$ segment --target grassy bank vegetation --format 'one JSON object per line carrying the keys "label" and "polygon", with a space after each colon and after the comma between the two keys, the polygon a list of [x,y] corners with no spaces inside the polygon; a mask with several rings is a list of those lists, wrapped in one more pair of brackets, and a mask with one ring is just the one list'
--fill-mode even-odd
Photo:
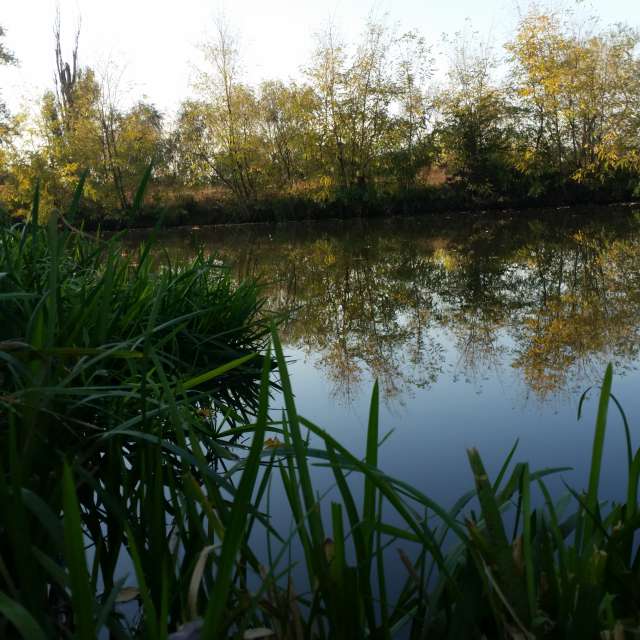
{"label": "grassy bank vegetation", "polygon": [[[624,414],[628,476],[620,504],[603,503],[598,495],[611,393],[612,369],[608,368],[600,391],[590,470],[584,486],[563,496],[551,495],[546,480],[561,469],[531,469],[512,448],[496,476],[489,477],[477,450],[468,451],[470,491],[446,508],[429,499],[429,487],[413,487],[379,470],[383,442],[377,384],[373,389],[364,459],[352,454],[324,429],[299,415],[283,352],[275,330],[270,339],[255,284],[232,284],[223,268],[200,256],[184,266],[152,265],[148,247],[133,256],[122,256],[117,241],[105,242],[60,229],[53,216],[45,228],[34,224],[6,229],[0,247],[0,295],[2,315],[0,425],[0,635],[5,638],[223,638],[390,638],[402,633],[411,638],[623,638],[640,634],[640,554],[634,537],[640,524],[637,495],[640,459]],[[317,464],[330,476],[331,492],[318,482]],[[276,390],[284,405],[283,411],[269,412]]]}
{"label": "grassy bank vegetation", "polygon": [[[267,80],[253,87],[242,74],[242,53],[232,29],[219,23],[202,48],[203,61],[192,96],[184,98],[176,114],[165,114],[144,99],[127,108],[119,101],[118,70],[112,67],[100,73],[81,64],[78,35],[69,64],[62,55],[59,20],[56,29],[56,88],[44,95],[34,113],[10,115],[0,107],[0,201],[9,214],[27,216],[35,178],[41,177],[43,215],[70,197],[80,171],[90,168],[83,213],[86,223],[117,226],[153,225],[162,214],[166,224],[184,224],[401,214],[483,207],[514,207],[622,201],[640,197],[640,144],[637,124],[640,117],[640,64],[637,31],[627,25],[608,26],[561,11],[546,11],[532,6],[521,18],[513,34],[501,49],[478,45],[482,38],[472,33],[449,40],[447,69],[434,63],[434,45],[415,31],[404,32],[384,22],[368,22],[356,43],[345,41],[333,28],[319,34],[311,60],[303,64],[300,81]],[[154,190],[144,212],[131,207],[135,188],[150,161],[154,162]],[[0,63],[15,63],[15,58],[0,48]]]}

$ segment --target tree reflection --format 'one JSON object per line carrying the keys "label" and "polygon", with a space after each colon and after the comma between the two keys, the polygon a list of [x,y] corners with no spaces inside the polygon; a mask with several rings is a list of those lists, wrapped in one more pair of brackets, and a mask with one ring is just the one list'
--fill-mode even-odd
{"label": "tree reflection", "polygon": [[347,398],[359,391],[359,386],[365,375],[378,378],[386,398],[397,398],[413,389],[434,382],[441,366],[442,350],[433,339],[429,330],[432,320],[433,264],[411,251],[402,251],[395,240],[379,239],[355,245],[326,238],[290,250],[282,266],[295,265],[296,277],[295,301],[299,308],[285,329],[284,339],[311,354],[318,354],[317,365],[323,368],[333,384],[333,396]]}
{"label": "tree reflection", "polygon": [[561,389],[574,389],[581,381],[599,375],[608,361],[615,361],[618,369],[631,366],[637,355],[639,342],[640,292],[637,287],[640,264],[640,246],[635,238],[613,239],[599,233],[591,235],[581,232],[574,235],[561,246],[551,245],[527,247],[529,259],[533,264],[528,292],[532,302],[512,328],[518,340],[513,364],[523,372],[526,381],[542,398]]}
{"label": "tree reflection", "polygon": [[640,248],[638,219],[626,212],[605,220],[568,215],[529,222],[525,217],[494,221],[475,218],[433,229],[433,222],[410,222],[288,227],[267,231],[259,226],[250,230],[202,231],[191,237],[172,233],[166,240],[170,253],[186,254],[193,250],[194,238],[234,267],[239,277],[256,276],[265,281],[271,309],[288,314],[282,332],[284,341],[306,353],[331,381],[333,397],[345,401],[362,392],[361,385],[372,377],[378,378],[386,399],[401,402],[418,388],[433,385],[450,365],[456,374],[477,382],[492,372],[518,372],[529,389],[542,400],[552,395],[572,391],[587,379],[599,376],[606,361],[615,360],[618,370],[633,366],[640,344]]}

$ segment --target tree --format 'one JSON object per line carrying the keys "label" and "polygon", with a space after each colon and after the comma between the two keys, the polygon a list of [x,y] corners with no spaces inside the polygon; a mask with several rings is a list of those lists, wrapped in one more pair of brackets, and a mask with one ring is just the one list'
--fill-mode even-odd
{"label": "tree", "polygon": [[399,114],[397,119],[398,137],[398,149],[392,168],[406,188],[414,182],[417,171],[431,162],[431,151],[429,141],[429,118],[432,106],[427,94],[427,83],[432,77],[433,60],[431,56],[431,51],[424,38],[414,31],[408,31],[398,41],[399,50],[396,65],[396,78],[399,106]]}
{"label": "tree", "polygon": [[102,150],[102,159],[105,176],[110,176],[112,185],[122,210],[126,210],[129,206],[119,155],[118,133],[121,126],[121,115],[118,106],[118,90],[121,74],[114,74],[112,69],[105,69],[102,75],[100,95],[98,103],[98,115],[101,134]]}
{"label": "tree", "polygon": [[429,122],[430,106],[426,86],[432,74],[433,63],[426,40],[413,31],[397,37],[395,30],[384,23],[369,20],[357,46],[351,50],[340,39],[332,28],[326,29],[319,37],[312,64],[307,70],[310,83],[318,97],[316,119],[321,153],[325,169],[333,178],[337,186],[344,189],[362,188],[373,184],[374,179],[395,176],[406,187],[412,183],[419,168],[429,164]]}
{"label": "tree", "polygon": [[[201,139],[196,144],[196,154],[199,164],[209,168],[212,178],[227,186],[244,206],[255,199],[260,190],[263,161],[258,124],[260,109],[258,100],[253,89],[240,81],[240,57],[237,40],[228,25],[221,19],[216,23],[213,38],[202,47],[206,66],[201,72],[197,86],[201,100],[185,104],[180,119],[182,127],[195,126]],[[196,142],[192,131],[185,131],[181,137]]]}
{"label": "tree", "polygon": [[[61,18],[58,10],[53,29],[54,39],[55,65],[54,89],[46,92],[41,100],[40,115],[37,125],[39,137],[45,142],[41,152],[48,168],[48,193],[52,194],[52,205],[60,206],[72,193],[80,175],[86,169],[95,170],[100,164],[102,149],[98,113],[100,86],[92,69],[80,67],[79,60],[80,25],[76,29],[71,52],[71,64],[64,59],[61,32]],[[94,179],[88,182],[85,193],[88,198],[97,198],[99,193],[99,180]]]}
{"label": "tree", "polygon": [[[10,129],[9,112],[5,104],[2,99],[2,95],[0,93],[0,146],[4,143],[10,134]],[[17,64],[17,61],[15,57],[6,47],[2,40],[6,35],[4,28],[0,24],[0,65],[10,65]]]}
{"label": "tree", "polygon": [[71,53],[71,63],[65,61],[61,39],[60,17],[58,13],[54,26],[56,76],[54,90],[46,92],[42,100],[38,125],[38,136],[44,143],[38,153],[44,162],[33,162],[42,175],[42,163],[46,167],[47,193],[53,194],[51,206],[60,206],[72,193],[82,172],[89,171],[84,193],[85,200],[92,203],[95,212],[129,211],[132,196],[146,168],[155,156],[162,139],[162,117],[153,105],[140,101],[127,110],[120,103],[120,83],[122,75],[111,63],[98,78],[94,70],[79,63],[79,48],[80,28],[76,30]]}
{"label": "tree", "polygon": [[163,117],[159,110],[151,103],[140,100],[129,109],[121,114],[117,134],[118,153],[117,160],[120,164],[127,201],[127,209],[131,203],[131,197],[135,192],[145,171],[149,165],[153,164],[154,175],[162,171],[163,123]]}
{"label": "tree", "polygon": [[4,28],[0,25],[0,64],[5,65],[12,64],[16,64],[17,60],[12,52],[8,50],[6,46],[1,40],[6,37],[6,32]]}
{"label": "tree", "polygon": [[350,184],[365,185],[375,172],[375,162],[389,148],[386,136],[391,122],[389,107],[396,96],[396,86],[393,79],[391,49],[393,41],[393,33],[383,24],[370,21],[367,25],[361,41],[345,77],[347,91],[345,105],[345,145],[347,152]]}
{"label": "tree", "polygon": [[54,23],[55,57],[56,70],[55,81],[55,92],[58,113],[63,128],[70,128],[74,126],[73,120],[76,115],[74,108],[76,101],[76,91],[79,83],[82,79],[82,71],[78,66],[78,55],[80,32],[80,20],[77,24],[72,51],[71,64],[65,61],[62,54],[61,23],[60,11],[58,6]]}
{"label": "tree", "polygon": [[307,75],[314,91],[318,97],[318,103],[315,119],[319,137],[319,149],[323,164],[323,169],[331,175],[336,183],[347,186],[349,181],[347,164],[345,156],[343,127],[344,129],[343,100],[346,57],[344,46],[331,26],[319,36],[316,49],[312,55],[314,64],[307,69]]}
{"label": "tree", "polygon": [[307,71],[312,86],[318,96],[317,120],[323,157],[327,167],[339,187],[347,189],[366,186],[376,172],[377,163],[388,149],[388,135],[391,121],[389,107],[396,96],[396,86],[393,80],[391,47],[393,42],[392,33],[385,25],[371,21],[367,25],[361,41],[352,55],[348,55],[346,47],[339,39],[331,27],[319,36],[317,47],[313,55],[314,63]]}
{"label": "tree", "polygon": [[436,103],[441,116],[437,131],[441,154],[441,159],[448,172],[476,194],[484,197],[506,191],[512,162],[511,150],[515,136],[512,124],[513,111],[504,93],[495,83],[491,76],[498,64],[491,50],[484,46],[473,45],[460,33],[454,42],[448,84],[438,97]]}
{"label": "tree", "polygon": [[78,74],[68,97],[72,98],[72,102],[62,103],[59,95],[52,91],[46,92],[42,99],[39,123],[40,136],[44,141],[43,153],[47,159],[47,163],[53,172],[51,192],[56,194],[55,203],[60,205],[74,189],[80,174],[86,169],[93,170],[92,178],[87,185],[85,195],[90,198],[98,196],[99,176],[95,172],[102,163],[102,141],[98,114],[99,110],[100,88],[92,69],[82,69]]}
{"label": "tree", "polygon": [[317,97],[309,85],[292,83],[287,86],[281,81],[266,81],[261,84],[259,90],[260,115],[263,143],[266,147],[269,163],[269,171],[272,175],[273,186],[282,188],[293,185],[295,181],[311,177],[317,166],[317,155],[318,135],[315,127],[314,114],[318,107]]}
{"label": "tree", "polygon": [[638,168],[639,139],[637,125],[640,112],[640,60],[636,52],[640,37],[635,30],[619,25],[609,30],[599,31],[597,20],[580,26],[566,14],[534,10],[523,16],[514,39],[507,46],[513,67],[513,84],[527,117],[523,121],[524,132],[528,139],[528,148],[522,164],[527,171],[540,175],[550,166],[560,177],[580,182],[598,181],[619,169]]}
{"label": "tree", "polygon": [[127,211],[130,207],[130,198],[147,167],[155,160],[159,159],[159,151],[162,144],[162,116],[155,106],[140,100],[127,111],[120,106],[120,83],[123,75],[111,64],[103,71],[98,102],[98,115],[101,137],[101,164],[103,171],[103,181],[110,186],[117,198],[121,211]]}

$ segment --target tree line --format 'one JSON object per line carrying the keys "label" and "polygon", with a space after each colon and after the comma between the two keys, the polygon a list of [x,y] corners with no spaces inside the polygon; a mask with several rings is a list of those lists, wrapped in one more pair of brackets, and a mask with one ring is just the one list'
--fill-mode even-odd
{"label": "tree line", "polygon": [[[0,101],[0,199],[9,212],[27,211],[37,178],[44,208],[60,206],[68,200],[82,171],[89,170],[84,205],[94,216],[127,219],[132,212],[133,195],[148,165],[153,164],[152,203],[174,203],[177,211],[220,206],[249,216],[291,203],[323,212],[339,206],[352,210],[445,207],[560,203],[599,199],[606,201],[629,199],[640,195],[640,64],[638,31],[623,24],[605,28],[596,20],[578,23],[571,14],[533,8],[521,17],[513,34],[499,54],[458,35],[450,44],[451,53],[446,80],[436,80],[436,65],[430,44],[417,31],[400,32],[385,22],[369,21],[356,43],[348,43],[331,27],[320,33],[300,81],[267,80],[254,87],[244,77],[238,40],[225,22],[219,22],[202,48],[203,62],[193,92],[170,118],[145,99],[123,108],[119,73],[114,67],[99,71],[81,64],[79,54],[80,30],[76,32],[70,61],[63,57],[59,16],[54,25],[56,85],[42,96],[36,115],[10,114]],[[0,29],[0,64],[15,64],[15,58],[3,45]]]}

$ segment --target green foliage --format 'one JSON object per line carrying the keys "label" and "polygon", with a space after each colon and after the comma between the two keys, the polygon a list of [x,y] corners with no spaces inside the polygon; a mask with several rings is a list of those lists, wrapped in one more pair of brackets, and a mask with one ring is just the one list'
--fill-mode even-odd
{"label": "green foliage", "polygon": [[533,9],[521,19],[515,38],[505,46],[510,55],[513,87],[517,93],[516,104],[522,107],[520,126],[528,144],[519,164],[525,172],[540,175],[550,171],[579,183],[597,183],[611,178],[617,171],[638,170],[638,148],[634,131],[640,105],[638,98],[640,61],[637,57],[638,32],[621,24],[609,30],[598,29],[598,24],[576,25],[564,14]]}
{"label": "green foliage", "polygon": [[[437,90],[429,86],[433,64],[427,44],[414,31],[400,36],[384,23],[368,22],[360,40],[352,47],[330,28],[319,36],[303,85],[266,82],[254,90],[242,81],[239,46],[227,29],[219,29],[212,45],[206,47],[208,70],[202,77],[200,101],[185,103],[176,135],[182,143],[174,149],[176,162],[190,187],[224,185],[252,218],[259,219],[263,208],[277,208],[274,193],[291,200],[301,194],[312,211],[317,203],[331,203],[326,215],[375,213],[406,210],[408,201],[421,208],[573,202],[597,197],[606,200],[630,199],[637,183],[639,150],[636,132],[639,113],[637,32],[623,26],[604,30],[593,20],[581,28],[569,14],[533,11],[523,16],[513,39],[505,45],[507,60],[458,36],[454,43],[448,84]],[[440,171],[440,187],[428,187],[429,180]],[[495,80],[500,68],[508,71],[502,83]]]}
{"label": "green foliage", "polygon": [[318,134],[314,126],[314,113],[318,107],[316,94],[310,86],[294,84],[286,85],[280,81],[268,81],[260,84],[259,95],[261,113],[260,122],[263,139],[267,150],[268,162],[265,171],[269,173],[268,182],[281,190],[293,187],[297,181],[307,179],[314,174],[318,160],[315,148],[318,144]]}
{"label": "green foliage", "polygon": [[514,160],[517,156],[517,132],[514,124],[516,109],[492,77],[497,63],[491,52],[471,45],[459,36],[453,47],[453,57],[449,78],[449,88],[437,97],[437,106],[441,115],[436,131],[441,160],[454,180],[458,181],[480,201],[498,197],[513,190],[512,179]]}
{"label": "green foliage", "polygon": [[[46,227],[38,226],[38,196],[34,197],[32,224],[3,229],[0,247],[3,393],[0,421],[0,495],[8,518],[0,526],[2,590],[10,600],[3,605],[4,616],[18,629],[38,626],[48,638],[64,635],[76,628],[77,637],[94,637],[92,629],[105,623],[122,587],[113,573],[125,545],[133,557],[138,547],[143,568],[137,576],[148,575],[152,561],[144,552],[166,543],[161,522],[171,509],[167,496],[181,486],[190,465],[207,465],[231,455],[221,442],[235,438],[234,425],[245,424],[256,411],[267,327],[261,317],[256,284],[233,285],[227,271],[211,258],[200,256],[186,266],[158,265],[147,246],[128,256],[117,242],[59,230],[56,216],[51,216]],[[87,535],[93,542],[93,565],[85,566],[83,545]],[[94,598],[98,570],[104,590],[104,610]],[[69,621],[63,612],[72,607],[79,617]],[[219,488],[228,483],[209,470]],[[81,184],[68,216],[77,209]],[[57,519],[62,510],[65,514],[63,534]],[[19,594],[27,594],[20,604],[12,603]],[[154,598],[163,590],[154,582]],[[228,432],[219,443],[219,430]]]}
{"label": "green foliage", "polygon": [[[89,168],[84,193],[84,209],[92,212],[94,218],[102,218],[107,211],[111,217],[123,217],[131,222],[137,212],[132,206],[134,191],[148,166],[155,161],[154,167],[160,174],[163,169],[162,117],[154,106],[140,101],[125,111],[117,102],[118,88],[109,72],[99,78],[91,68],[79,68],[74,70],[72,78],[63,85],[58,84],[55,91],[47,91],[41,100],[39,116],[21,133],[35,142],[28,153],[15,150],[8,154],[7,195],[14,213],[25,214],[25,204],[29,202],[33,183],[38,179],[43,183],[41,206],[42,219],[61,207],[70,197],[81,174]],[[64,64],[60,57],[59,66],[64,69]]]}

